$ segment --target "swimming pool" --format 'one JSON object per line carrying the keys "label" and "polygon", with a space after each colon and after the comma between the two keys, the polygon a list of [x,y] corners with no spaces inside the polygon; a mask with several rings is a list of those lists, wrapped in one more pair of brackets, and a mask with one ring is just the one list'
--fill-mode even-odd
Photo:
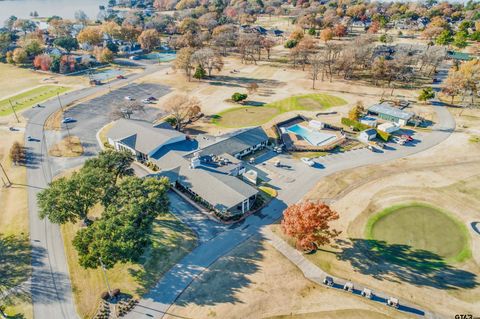
{"label": "swimming pool", "polygon": [[156,60],[162,62],[168,62],[174,60],[176,57],[176,52],[174,51],[167,51],[163,52],[154,52],[140,56],[141,59],[154,60]]}
{"label": "swimming pool", "polygon": [[317,131],[311,130],[305,127],[298,124],[294,125],[289,127],[288,126],[287,131],[300,136],[311,144],[315,146],[319,146],[327,144],[336,139],[336,135],[323,133]]}

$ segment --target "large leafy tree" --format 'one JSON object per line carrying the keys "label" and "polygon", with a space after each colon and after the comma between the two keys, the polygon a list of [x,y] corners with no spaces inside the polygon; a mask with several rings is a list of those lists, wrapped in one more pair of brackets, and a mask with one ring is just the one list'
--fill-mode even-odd
{"label": "large leafy tree", "polygon": [[315,249],[319,246],[329,244],[331,240],[338,236],[340,232],[330,227],[330,222],[338,219],[339,215],[324,203],[318,202],[303,202],[289,206],[284,212],[281,224],[284,233],[296,239],[297,248],[304,250],[311,250]]}
{"label": "large leafy tree", "polygon": [[85,162],[84,168],[98,168],[113,173],[114,181],[116,183],[119,177],[131,176],[135,173],[131,167],[131,165],[134,159],[132,153],[125,151],[103,150],[105,151],[100,152],[99,156],[95,158],[89,159]]}
{"label": "large leafy tree", "polygon": [[150,242],[151,227],[155,218],[161,214],[166,212],[168,208],[168,199],[166,195],[168,188],[168,180],[151,178],[141,179],[134,177],[126,177],[119,185],[115,200],[105,211],[102,218],[89,227],[81,230],[76,234],[73,243],[79,254],[80,265],[86,268],[96,268],[102,264],[107,268],[111,268],[118,262],[137,261],[143,253],[145,248]]}
{"label": "large leafy tree", "polygon": [[161,38],[160,34],[157,30],[153,29],[147,29],[149,30],[145,30],[138,36],[138,41],[143,49],[149,51],[153,50],[156,47],[160,46],[161,42]]}
{"label": "large leafy tree", "polygon": [[69,53],[73,50],[78,49],[78,43],[77,39],[70,36],[63,36],[65,37],[61,37],[54,40],[54,45],[58,47],[62,48],[68,52]]}
{"label": "large leafy tree", "polygon": [[41,218],[48,218],[52,223],[63,224],[69,222],[76,222],[79,220],[87,221],[89,210],[97,203],[104,194],[103,190],[107,181],[112,179],[107,172],[101,170],[92,168],[76,172],[69,178],[61,178],[52,182],[49,187],[38,194],[38,203]]}
{"label": "large leafy tree", "polygon": [[429,100],[434,98],[435,97],[435,93],[432,88],[428,87],[421,90],[419,96],[418,95],[418,100],[423,102],[425,103]]}

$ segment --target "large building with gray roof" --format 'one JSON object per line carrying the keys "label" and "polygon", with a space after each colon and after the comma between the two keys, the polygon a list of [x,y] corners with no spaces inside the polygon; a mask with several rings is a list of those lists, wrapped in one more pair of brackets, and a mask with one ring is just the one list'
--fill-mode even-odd
{"label": "large building with gray roof", "polygon": [[243,215],[251,209],[259,192],[257,188],[245,182],[241,177],[245,170],[243,162],[241,158],[264,147],[268,144],[268,137],[261,127],[255,127],[216,137],[208,136],[200,136],[195,139],[188,138],[182,133],[161,125],[153,125],[147,122],[134,120],[121,119],[116,122],[107,134],[109,143],[118,150],[127,150],[133,153],[138,161],[150,161],[158,166],[159,172],[155,175],[168,177],[172,185],[185,193],[208,208],[219,213],[223,216],[236,216]]}
{"label": "large building with gray roof", "polygon": [[113,125],[106,135],[108,139],[109,144],[113,146],[116,150],[126,150],[133,153],[138,161],[147,161],[162,148],[175,143],[186,141],[186,135],[173,129],[163,127],[159,125],[154,125],[149,122],[137,120],[124,119],[120,119],[113,124]]}
{"label": "large building with gray roof", "polygon": [[368,108],[368,113],[375,115],[382,119],[396,123],[400,125],[405,125],[413,118],[415,114],[411,112],[407,112],[400,109],[392,106],[388,103],[381,103],[373,105]]}

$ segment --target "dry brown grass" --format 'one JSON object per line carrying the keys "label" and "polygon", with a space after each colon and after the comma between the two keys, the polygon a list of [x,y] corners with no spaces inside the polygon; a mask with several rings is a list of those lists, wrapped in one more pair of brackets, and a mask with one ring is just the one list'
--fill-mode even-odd
{"label": "dry brown grass", "polygon": [[104,144],[108,142],[107,135],[109,131],[113,126],[114,122],[111,122],[105,125],[105,126],[101,128],[98,134],[100,141]]}
{"label": "dry brown grass", "polygon": [[61,122],[63,119],[63,111],[60,109],[50,115],[45,122],[44,126],[45,130],[49,130],[60,131],[61,129]]}
{"label": "dry brown grass", "polygon": [[360,318],[359,313],[366,316],[362,318],[410,318],[410,317],[379,304],[368,301],[360,297],[327,288],[311,282],[305,278],[295,265],[291,263],[272,246],[257,236],[255,236],[239,246],[225,256],[216,261],[213,265],[188,287],[171,308],[165,318],[174,319],[181,317],[186,318],[290,318]]}
{"label": "dry brown grass", "polygon": [[[8,188],[3,188],[3,183],[0,179],[0,235],[5,236],[12,235],[18,238],[29,235],[28,209],[26,178],[26,166],[14,166],[9,157],[9,152],[10,148],[14,142],[18,142],[22,144],[24,135],[22,132],[12,132],[5,130],[0,130],[0,160],[5,170],[13,185]],[[5,312],[12,315],[17,314],[23,314],[25,318],[33,318],[32,306],[30,302],[20,300],[15,300],[15,305],[7,308]],[[0,175],[5,181],[5,177],[1,171]]]}
{"label": "dry brown grass", "polygon": [[[449,264],[452,277],[444,282],[455,287],[451,289],[443,288],[441,284],[426,273],[421,281],[417,276],[405,277],[400,271],[400,265],[385,279],[387,266],[379,262],[376,269],[370,269],[367,273],[354,264],[354,256],[348,259],[338,258],[347,245],[327,249],[334,252],[320,251],[308,257],[318,265],[337,276],[352,279],[376,289],[395,292],[402,300],[408,300],[418,304],[425,308],[446,316],[462,312],[480,312],[479,304],[474,302],[480,298],[480,249],[480,237],[470,228],[470,223],[478,220],[480,177],[480,147],[468,140],[480,129],[480,111],[470,110],[455,118],[459,129],[448,139],[436,147],[408,158],[401,159],[385,164],[349,170],[332,175],[322,180],[305,198],[326,201],[340,214],[340,219],[334,223],[334,227],[342,231],[341,239],[349,243],[351,238],[364,238],[365,226],[371,215],[394,204],[412,201],[426,202],[451,212],[468,228],[471,244],[472,258],[463,262]],[[358,257],[365,253],[357,251]]]}
{"label": "dry brown grass", "polygon": [[77,136],[70,136],[65,138],[58,143],[52,146],[49,151],[49,155],[56,157],[77,157],[83,154],[83,147],[80,140]]}
{"label": "dry brown grass", "polygon": [[[156,283],[163,274],[179,260],[185,256],[196,244],[195,235],[172,215],[168,214],[158,217],[154,224],[152,237],[153,245],[146,252],[141,262],[137,263],[118,264],[106,272],[112,289],[119,288],[123,292],[131,295],[137,298]],[[82,318],[92,318],[100,302],[100,295],[106,288],[101,269],[84,269],[78,263],[78,254],[72,245],[72,241],[76,233],[80,229],[80,225],[66,224],[61,229],[65,247],[76,307],[78,312]],[[91,215],[101,215],[101,209],[97,206]]]}

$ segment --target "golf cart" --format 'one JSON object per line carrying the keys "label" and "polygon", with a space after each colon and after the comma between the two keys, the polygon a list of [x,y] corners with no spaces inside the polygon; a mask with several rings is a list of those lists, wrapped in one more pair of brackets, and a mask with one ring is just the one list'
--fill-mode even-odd
{"label": "golf cart", "polygon": [[361,293],[362,296],[369,299],[372,299],[374,294],[373,294],[372,290],[368,289],[369,288],[364,288],[362,292]]}
{"label": "golf cart", "polygon": [[334,285],[334,282],[332,277],[328,276],[327,275],[323,281],[324,284],[331,287],[332,286]]}
{"label": "golf cart", "polygon": [[392,307],[397,308],[399,307],[399,303],[398,299],[393,297],[389,297],[387,300],[387,305]]}
{"label": "golf cart", "polygon": [[351,282],[346,282],[343,288],[345,291],[352,292],[354,291],[354,284]]}

